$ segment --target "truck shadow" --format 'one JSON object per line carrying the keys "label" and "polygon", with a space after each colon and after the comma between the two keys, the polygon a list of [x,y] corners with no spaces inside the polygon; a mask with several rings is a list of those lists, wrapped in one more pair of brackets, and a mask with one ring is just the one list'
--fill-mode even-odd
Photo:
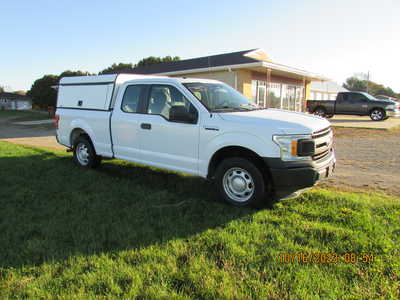
{"label": "truck shadow", "polygon": [[0,267],[19,267],[23,265],[36,265],[55,260],[63,260],[76,255],[90,255],[100,253],[113,253],[123,250],[138,249],[155,244],[162,244],[175,239],[185,239],[209,229],[220,227],[235,219],[250,218],[255,211],[250,208],[237,208],[216,201],[210,183],[199,178],[155,170],[119,161],[107,161],[97,170],[85,170],[74,166],[70,154],[59,155],[35,148],[35,154],[30,156],[0,157],[0,241],[2,247],[0,253]]}

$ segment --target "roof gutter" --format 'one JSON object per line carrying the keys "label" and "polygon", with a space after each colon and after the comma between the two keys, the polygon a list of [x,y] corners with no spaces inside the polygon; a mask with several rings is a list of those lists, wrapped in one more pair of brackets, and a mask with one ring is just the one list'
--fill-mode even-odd
{"label": "roof gutter", "polygon": [[260,61],[258,62],[242,64],[228,65],[211,67],[191,69],[185,70],[166,72],[157,73],[155,74],[167,76],[172,75],[181,75],[197,73],[206,73],[212,71],[224,71],[228,70],[248,68],[261,67],[268,68],[272,70],[275,70],[294,74],[312,79],[323,81],[328,81],[329,79],[320,75],[297,69],[283,65],[278,64],[274,63]]}
{"label": "roof gutter", "polygon": [[177,71],[167,72],[157,73],[155,74],[162,75],[166,75],[164,76],[173,75],[189,74],[194,73],[202,73],[212,71],[225,71],[231,69],[236,69],[254,67],[261,67],[263,66],[263,62],[257,62],[253,63],[244,64],[226,65],[220,66],[201,68],[191,69],[187,70]]}

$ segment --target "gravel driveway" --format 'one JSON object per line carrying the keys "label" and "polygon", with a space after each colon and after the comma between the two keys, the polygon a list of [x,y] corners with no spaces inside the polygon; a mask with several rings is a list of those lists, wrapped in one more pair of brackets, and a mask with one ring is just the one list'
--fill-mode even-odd
{"label": "gravel driveway", "polygon": [[[320,183],[321,187],[328,186],[340,190],[380,190],[392,194],[400,196],[400,129],[391,131],[383,130],[343,128],[335,128],[335,148],[337,159],[337,167],[334,176]],[[30,145],[40,147],[46,147],[65,150],[65,147],[58,145],[54,136],[55,131],[52,125],[28,126],[18,125],[12,124],[11,120],[3,120],[0,120],[0,140],[5,140],[13,143]]]}
{"label": "gravel driveway", "polygon": [[321,186],[333,186],[338,189],[343,190],[363,189],[374,190],[380,190],[392,194],[400,196],[400,129],[388,131],[384,130],[356,129],[343,128],[336,128],[334,131],[336,157],[338,162],[335,175],[331,178],[321,183]]}

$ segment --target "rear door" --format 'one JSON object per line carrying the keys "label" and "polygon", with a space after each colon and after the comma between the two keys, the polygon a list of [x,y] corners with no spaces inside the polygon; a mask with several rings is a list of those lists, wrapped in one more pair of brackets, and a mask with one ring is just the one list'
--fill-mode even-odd
{"label": "rear door", "polygon": [[144,84],[123,85],[120,90],[124,92],[118,95],[111,119],[111,133],[114,153],[115,157],[133,161],[138,161],[142,159],[140,151],[139,139],[139,127],[141,119],[141,113],[143,113],[143,105],[147,95],[149,86]]}
{"label": "rear door", "polygon": [[[160,167],[194,174],[198,174],[198,155],[199,133],[199,113],[195,107],[183,94],[178,87],[168,84],[154,84],[149,87],[149,91],[145,106],[145,114],[141,115],[141,119],[138,131],[138,137],[140,141],[140,148],[143,159],[143,163]],[[195,122],[177,122],[170,120],[169,113],[173,106],[180,106],[198,117]]]}

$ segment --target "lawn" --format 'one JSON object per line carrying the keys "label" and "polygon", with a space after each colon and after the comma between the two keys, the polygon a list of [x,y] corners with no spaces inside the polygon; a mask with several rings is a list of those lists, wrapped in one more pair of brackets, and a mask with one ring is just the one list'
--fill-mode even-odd
{"label": "lawn", "polygon": [[[340,193],[330,190],[315,189],[298,198],[281,201],[271,209],[258,210],[232,207],[215,200],[209,183],[198,178],[143,167],[120,161],[107,161],[97,170],[83,170],[74,166],[69,153],[19,146],[0,141],[0,292],[0,298],[125,299],[370,299],[375,298],[396,299],[400,298],[400,199],[380,194],[360,194]],[[280,260],[286,254],[329,253],[338,255],[339,259],[323,263],[309,262],[306,256],[288,263]],[[367,262],[351,262],[351,254],[366,254]]]}
{"label": "lawn", "polygon": [[37,120],[41,120],[50,119],[48,113],[39,111],[26,111],[6,110],[0,110],[0,122],[2,119],[9,118],[13,118],[13,122],[26,121]]}

